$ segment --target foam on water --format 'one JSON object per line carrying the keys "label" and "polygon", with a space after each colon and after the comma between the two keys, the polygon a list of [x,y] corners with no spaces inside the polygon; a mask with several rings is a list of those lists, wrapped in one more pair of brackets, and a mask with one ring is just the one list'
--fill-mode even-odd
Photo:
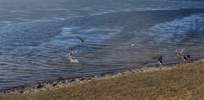
{"label": "foam on water", "polygon": [[152,37],[158,42],[179,42],[183,40],[188,34],[194,35],[196,36],[201,35],[201,38],[203,34],[199,34],[202,32],[204,32],[204,27],[203,29],[204,21],[204,15],[191,15],[193,16],[186,17],[182,19],[175,19],[174,21],[158,24],[154,26],[149,29],[148,35]]}

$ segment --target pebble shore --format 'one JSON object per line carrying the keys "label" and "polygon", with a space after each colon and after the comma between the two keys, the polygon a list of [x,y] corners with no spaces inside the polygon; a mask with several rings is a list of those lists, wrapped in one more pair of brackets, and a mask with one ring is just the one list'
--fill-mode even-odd
{"label": "pebble shore", "polygon": [[128,75],[134,73],[141,73],[157,71],[162,70],[170,70],[177,67],[170,65],[172,66],[165,65],[163,66],[158,66],[160,67],[153,66],[149,67],[145,67],[134,69],[124,71],[116,73],[112,73],[101,75],[85,77],[83,77],[72,79],[61,79],[48,82],[39,82],[31,86],[22,86],[16,87],[9,89],[1,90],[1,93],[4,94],[27,94],[34,93],[42,91],[53,90],[62,88],[71,87],[75,85],[88,83],[89,82],[95,80],[102,80],[106,79],[115,78],[125,75]]}

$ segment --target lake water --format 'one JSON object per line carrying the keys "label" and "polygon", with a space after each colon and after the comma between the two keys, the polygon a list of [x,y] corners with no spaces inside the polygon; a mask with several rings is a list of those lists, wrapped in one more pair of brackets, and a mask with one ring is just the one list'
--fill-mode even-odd
{"label": "lake water", "polygon": [[[203,57],[204,53],[204,2],[201,0],[0,0],[0,89],[26,84],[33,83],[39,81],[51,79],[56,79],[60,77],[71,77],[102,73],[110,70],[114,70],[136,66],[140,67],[146,63],[157,62],[152,57],[163,54],[165,63],[181,60],[175,56],[175,50],[184,48],[187,52],[191,53],[193,57]],[[77,64],[70,64],[66,56],[68,48],[73,48],[78,52],[74,56],[81,62]],[[82,37],[86,42],[81,43],[77,37]]]}

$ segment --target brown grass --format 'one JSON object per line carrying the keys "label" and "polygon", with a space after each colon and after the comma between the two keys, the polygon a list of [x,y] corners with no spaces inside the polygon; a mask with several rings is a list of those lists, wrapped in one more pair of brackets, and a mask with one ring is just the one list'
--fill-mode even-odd
{"label": "brown grass", "polygon": [[204,100],[204,61],[198,61],[198,62],[186,64],[182,64],[176,65],[178,67],[172,70],[148,72],[142,73],[134,73],[120,76],[120,77],[101,80],[93,80],[88,83],[76,85],[72,87],[63,88],[54,90],[46,91],[39,92],[30,94],[10,94],[4,95],[6,94],[0,96],[0,100]]}

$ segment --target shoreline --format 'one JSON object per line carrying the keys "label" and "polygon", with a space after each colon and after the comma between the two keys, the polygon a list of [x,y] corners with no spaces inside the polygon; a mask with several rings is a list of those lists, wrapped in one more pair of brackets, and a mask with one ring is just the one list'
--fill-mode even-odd
{"label": "shoreline", "polygon": [[[125,69],[118,71],[107,72],[99,75],[91,75],[79,77],[70,78],[66,78],[51,80],[47,80],[40,82],[35,83],[26,85],[24,85],[13,87],[2,89],[0,90],[0,94],[26,94],[39,92],[43,91],[52,90],[69,87],[75,86],[75,85],[88,83],[88,82],[96,80],[103,80],[107,79],[116,78],[122,76],[128,75],[134,73],[144,73],[158,71],[163,70],[161,71],[170,70],[176,68],[176,66],[177,64],[181,64],[183,63],[171,63],[169,64],[165,64],[160,66],[156,65],[148,65],[141,67],[136,68],[136,67],[128,69]],[[204,59],[196,59],[189,63],[193,63],[195,61],[201,61]]]}

